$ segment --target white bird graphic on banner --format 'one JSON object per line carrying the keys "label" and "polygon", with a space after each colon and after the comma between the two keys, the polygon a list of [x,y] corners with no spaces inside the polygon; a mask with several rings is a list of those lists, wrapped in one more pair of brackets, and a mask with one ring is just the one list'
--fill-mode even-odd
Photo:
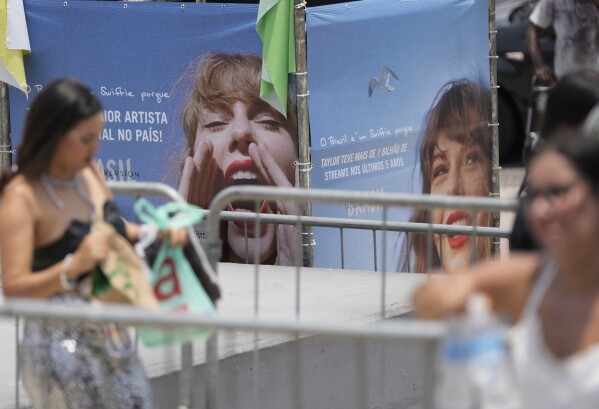
{"label": "white bird graphic on banner", "polygon": [[391,76],[398,80],[398,76],[390,69],[386,66],[382,66],[380,78],[376,78],[372,77],[369,81],[368,92],[369,90],[369,97],[373,95],[374,90],[385,90],[391,92],[395,90],[395,88],[389,84]]}

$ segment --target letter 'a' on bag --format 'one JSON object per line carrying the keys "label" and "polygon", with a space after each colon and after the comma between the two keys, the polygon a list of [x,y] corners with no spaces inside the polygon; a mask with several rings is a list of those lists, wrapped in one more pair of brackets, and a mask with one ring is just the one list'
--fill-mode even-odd
{"label": "letter 'a' on bag", "polygon": [[[207,292],[197,277],[197,273],[185,256],[186,252],[182,246],[171,247],[168,240],[164,240],[158,247],[157,253],[147,255],[147,259],[151,261],[152,271],[151,284],[161,310],[182,313],[211,315],[215,312],[214,302],[221,296],[217,283],[206,275],[212,297]],[[172,229],[190,227],[200,222],[203,217],[204,211],[196,206],[180,203],[170,203],[156,208],[148,200],[141,198],[135,204],[134,209],[139,218],[145,223],[155,224],[159,229]],[[176,330],[161,330],[157,328],[144,327],[139,330],[140,337],[146,346],[151,347],[190,341],[197,338],[209,336],[213,331],[201,328],[195,328]],[[149,249],[156,249],[157,243],[153,243]],[[197,265],[201,268],[199,260]]]}
{"label": "letter 'a' on bag", "polygon": [[128,303],[151,309],[158,309],[158,303],[151,286],[145,274],[142,263],[129,242],[117,233],[113,226],[99,219],[92,226],[92,231],[108,231],[110,235],[109,243],[110,249],[107,257],[92,272],[91,298],[104,302],[121,303]]}

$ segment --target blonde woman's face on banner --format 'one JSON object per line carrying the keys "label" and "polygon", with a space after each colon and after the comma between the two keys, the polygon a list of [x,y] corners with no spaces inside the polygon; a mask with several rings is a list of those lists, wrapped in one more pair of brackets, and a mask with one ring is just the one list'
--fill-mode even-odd
{"label": "blonde woman's face on banner", "polygon": [[[480,145],[476,144],[466,145],[449,138],[441,132],[433,153],[431,172],[431,195],[481,196],[487,196],[489,192],[488,180],[489,180],[490,159],[486,157]],[[471,264],[474,241],[472,236],[463,235],[445,236],[434,235],[434,239],[437,252],[441,257],[444,270],[451,271]],[[460,226],[484,225],[485,221],[485,214],[479,212],[474,221],[471,213],[460,210],[438,209],[433,212],[433,223]],[[483,249],[479,245],[478,253],[479,257]]]}
{"label": "blonde woman's face on banner", "polygon": [[[269,185],[278,186],[284,178],[292,187],[295,183],[295,163],[297,156],[295,144],[285,125],[284,119],[265,103],[249,106],[238,100],[232,106],[230,112],[215,112],[207,110],[203,113],[196,136],[196,146],[203,141],[211,141],[214,147],[214,157],[222,174],[222,186],[217,186],[217,192],[228,186],[237,185]],[[228,229],[229,245],[240,261],[245,261],[246,245],[245,236],[247,227],[249,258],[249,262],[261,262],[271,256],[276,249],[275,226],[262,223],[258,232],[254,223],[230,222]],[[255,211],[255,203],[230,203],[228,211],[244,212]],[[257,206],[260,213],[276,213],[277,211],[274,204],[265,201]],[[253,143],[257,149],[253,151],[259,153],[255,162],[250,155],[250,147]],[[255,260],[255,244],[259,247],[259,260]],[[259,242],[254,241],[256,235]]]}

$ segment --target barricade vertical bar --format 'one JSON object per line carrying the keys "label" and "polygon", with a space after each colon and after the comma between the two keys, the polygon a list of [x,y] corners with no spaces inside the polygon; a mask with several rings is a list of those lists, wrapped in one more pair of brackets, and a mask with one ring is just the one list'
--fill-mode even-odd
{"label": "barricade vertical bar", "polygon": [[374,228],[372,231],[373,238],[374,254],[374,271],[378,271],[377,264],[377,246],[376,231]]}
{"label": "barricade vertical bar", "polygon": [[382,243],[382,260],[381,283],[381,319],[385,319],[386,315],[386,293],[387,255],[387,225],[388,207],[384,206],[383,210]]}
{"label": "barricade vertical bar", "polygon": [[[256,218],[254,236],[255,241],[254,246],[254,256],[255,278],[254,283],[255,289],[254,298],[255,296],[254,313],[257,318],[259,314],[259,293],[260,295],[259,286],[259,270],[260,260],[259,233],[261,230],[261,225],[259,206],[259,201],[255,200],[255,210]],[[260,409],[260,397],[259,392],[260,384],[259,351],[259,333],[256,329],[254,332],[253,366],[253,393],[254,409]]]}
{"label": "barricade vertical bar", "polygon": [[424,340],[424,369],[423,392],[423,409],[434,409],[435,378],[436,364],[436,351],[438,342],[433,340]]}
{"label": "barricade vertical bar", "polygon": [[186,409],[191,408],[192,400],[192,387],[193,365],[193,347],[191,342],[186,342],[181,345],[181,365],[180,380],[179,393],[180,391],[179,400],[179,409]]}
{"label": "barricade vertical bar", "polygon": [[[294,368],[293,391],[294,403],[293,408],[298,409],[302,408],[302,389],[301,366],[302,359],[301,358],[302,350],[301,352],[300,333],[295,333],[293,346],[294,350]],[[295,311],[296,319],[299,320],[301,311],[301,266],[296,262],[296,284],[295,282],[296,300]],[[302,215],[298,214],[296,226],[297,231],[302,232],[301,226],[302,220]]]}
{"label": "barricade vertical bar", "polygon": [[[295,297],[296,295],[296,318],[299,319],[301,306],[301,267],[297,260],[294,260],[296,267],[296,283],[295,288],[296,292]],[[301,232],[302,215],[298,213],[298,219],[296,223],[296,232]],[[274,230],[278,231],[278,227]]]}
{"label": "barricade vertical bar", "polygon": [[427,215],[428,228],[427,235],[426,261],[426,272],[429,273],[432,267],[434,239],[433,241],[432,218],[432,210],[428,208]]}
{"label": "barricade vertical bar", "polygon": [[218,409],[219,362],[218,361],[218,333],[216,330],[213,335],[207,340],[206,345],[207,374],[206,397],[206,409]]}
{"label": "barricade vertical bar", "polygon": [[367,384],[368,380],[367,371],[368,366],[366,357],[368,356],[366,345],[363,340],[354,341],[355,348],[356,366],[358,373],[357,380],[359,384],[355,389],[358,395],[356,400],[357,404],[356,407],[361,408],[368,408],[368,388]]}
{"label": "barricade vertical bar", "polygon": [[379,364],[380,372],[380,380],[379,382],[381,390],[380,391],[380,407],[385,409],[386,405],[386,348],[387,342],[380,342],[380,349],[381,347],[380,356],[380,366]]}
{"label": "barricade vertical bar", "polygon": [[249,235],[247,226],[247,222],[244,222],[244,231],[245,251],[245,263],[248,264],[249,264],[249,240],[248,235]]}
{"label": "barricade vertical bar", "polygon": [[[219,403],[219,368],[218,345],[218,331],[215,331],[213,335],[207,340],[206,347],[207,376],[206,379],[206,409],[218,409]],[[206,238],[207,248],[207,254],[210,264],[216,273],[218,273],[218,263],[221,256],[222,249],[219,232],[220,224],[212,225],[208,223],[206,228],[208,229]],[[247,229],[246,231],[246,255],[247,253]]]}
{"label": "barricade vertical bar", "polygon": [[340,239],[341,257],[341,269],[344,269],[344,230],[341,226],[339,229],[340,233]]}
{"label": "barricade vertical bar", "polygon": [[406,232],[405,235],[405,247],[406,247],[405,251],[406,256],[405,256],[407,261],[406,264],[407,272],[411,272],[411,260],[410,237],[408,232]]}
{"label": "barricade vertical bar", "polygon": [[254,343],[252,355],[253,363],[253,373],[252,377],[253,381],[252,389],[253,403],[253,409],[260,409],[259,382],[260,384],[259,367],[259,354],[258,350],[259,338],[259,334],[256,329],[254,332]]}
{"label": "barricade vertical bar", "polygon": [[20,320],[18,316],[15,319],[15,335],[16,343],[15,348],[16,352],[15,363],[16,365],[15,392],[16,395],[15,398],[16,406],[14,406],[18,409],[20,408],[20,401],[19,397],[20,391],[20,344],[19,340],[20,324]]}
{"label": "barricade vertical bar", "polygon": [[478,242],[477,229],[478,225],[477,218],[477,212],[472,210],[471,217],[474,222],[473,223],[473,234],[471,240],[473,241],[472,252],[472,257],[471,264],[475,265],[478,261]]}
{"label": "barricade vertical bar", "polygon": [[441,262],[441,271],[444,271],[443,260],[443,234],[439,234],[439,258]]}
{"label": "barricade vertical bar", "polygon": [[295,333],[294,341],[293,345],[294,353],[294,383],[293,381],[294,388],[293,392],[294,404],[292,405],[295,409],[299,409],[303,407],[302,402],[302,383],[301,370],[302,358],[301,360],[302,350],[300,340],[299,333]]}

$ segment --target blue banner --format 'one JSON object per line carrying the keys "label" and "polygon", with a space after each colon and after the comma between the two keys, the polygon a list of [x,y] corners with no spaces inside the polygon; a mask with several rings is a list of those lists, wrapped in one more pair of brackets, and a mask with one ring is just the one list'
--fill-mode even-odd
{"label": "blue banner", "polygon": [[[102,135],[98,163],[104,171],[107,180],[124,181],[164,181],[176,187],[180,158],[186,142],[179,119],[182,106],[193,85],[185,75],[203,54],[210,52],[246,53],[261,54],[261,42],[255,31],[256,5],[183,3],[162,3],[25,0],[25,7],[32,51],[25,59],[27,79],[31,89],[29,100],[43,90],[43,85],[58,77],[70,76],[78,79],[90,87],[104,104],[106,127]],[[29,101],[17,90],[11,89],[10,99],[13,147],[19,144],[25,109]]]}
{"label": "blue banner", "polygon": [[[310,9],[307,16],[309,105],[313,170],[312,183],[314,188],[339,189],[379,192],[438,193],[430,186],[424,187],[421,173],[420,149],[432,108],[455,83],[462,82],[479,87],[488,95],[489,79],[488,7],[486,1],[466,0],[429,0],[407,1],[366,0]],[[315,229],[315,266],[340,268],[342,255],[345,268],[373,269],[389,271],[404,271],[413,263],[406,259],[415,252],[400,234],[377,235],[375,245],[372,231],[344,231],[343,250],[339,244],[339,232],[333,229]],[[350,204],[343,206],[314,205],[313,215],[357,219],[382,220],[385,214],[389,221],[406,221],[415,219],[413,209],[391,209],[386,213],[380,208]],[[464,223],[464,217],[454,215],[452,220],[439,216],[439,223]],[[490,177],[490,159],[484,163],[485,179]],[[485,118],[471,118],[470,122],[489,121]],[[446,253],[460,243],[453,241]],[[485,185],[482,194],[487,194],[490,187]],[[442,178],[435,179],[437,187]]]}

